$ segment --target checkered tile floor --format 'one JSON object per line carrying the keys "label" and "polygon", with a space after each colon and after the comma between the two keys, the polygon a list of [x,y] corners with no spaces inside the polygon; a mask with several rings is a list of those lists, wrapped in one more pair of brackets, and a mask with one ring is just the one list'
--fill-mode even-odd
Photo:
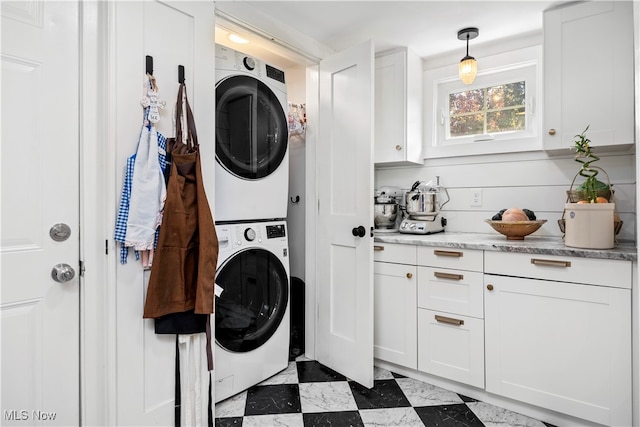
{"label": "checkered tile floor", "polygon": [[396,426],[481,427],[486,426],[539,427],[552,426],[546,423],[409,378],[375,367],[375,380],[373,389],[364,388],[316,361],[299,360],[290,363],[287,369],[244,392],[218,403],[215,408],[215,427],[238,426],[248,427],[253,426]]}

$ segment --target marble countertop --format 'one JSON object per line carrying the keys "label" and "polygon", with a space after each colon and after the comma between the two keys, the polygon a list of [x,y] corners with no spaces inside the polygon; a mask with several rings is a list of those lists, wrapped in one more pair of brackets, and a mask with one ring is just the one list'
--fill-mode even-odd
{"label": "marble countertop", "polygon": [[473,249],[521,253],[541,254],[578,257],[636,261],[638,257],[636,245],[631,243],[617,243],[613,249],[584,249],[567,247],[561,237],[537,236],[526,236],[524,240],[508,240],[500,234],[446,232],[427,235],[417,235],[398,233],[384,233],[374,232],[374,242],[408,244],[467,249]]}

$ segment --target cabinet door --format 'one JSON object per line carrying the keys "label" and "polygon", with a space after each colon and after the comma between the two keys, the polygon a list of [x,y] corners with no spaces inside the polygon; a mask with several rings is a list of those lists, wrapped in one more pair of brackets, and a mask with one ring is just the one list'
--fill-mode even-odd
{"label": "cabinet door", "polygon": [[375,137],[374,163],[379,164],[423,163],[422,148],[422,63],[419,57],[406,49],[380,53],[376,58],[375,83]]}
{"label": "cabinet door", "polygon": [[374,357],[413,369],[417,369],[417,318],[416,295],[416,267],[408,265],[374,262]]}
{"label": "cabinet door", "polygon": [[544,127],[543,137],[545,150],[567,149],[576,134],[580,133],[589,125],[588,135],[594,146],[631,145],[634,141],[634,80],[633,23],[632,2],[620,1],[594,1],[548,11],[544,15],[544,74],[545,84]]}
{"label": "cabinet door", "polygon": [[425,372],[480,388],[484,388],[484,339],[483,320],[470,317],[423,309],[418,309],[418,369]]}
{"label": "cabinet door", "polygon": [[486,391],[606,425],[631,425],[631,290],[489,275],[485,275],[485,307]]}

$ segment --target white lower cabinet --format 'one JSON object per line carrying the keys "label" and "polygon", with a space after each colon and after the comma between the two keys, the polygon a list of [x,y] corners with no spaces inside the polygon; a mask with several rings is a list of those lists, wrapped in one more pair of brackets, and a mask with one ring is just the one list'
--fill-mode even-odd
{"label": "white lower cabinet", "polygon": [[480,388],[484,388],[484,341],[482,251],[418,247],[418,370]]}
{"label": "white lower cabinet", "polygon": [[[417,369],[417,322],[416,299],[416,247],[411,245],[383,244],[375,244],[374,280],[374,354],[376,358],[413,369]],[[408,264],[398,264],[404,261]]]}
{"label": "white lower cabinet", "polygon": [[[617,287],[564,282],[500,275],[526,254],[486,253],[485,258],[489,274],[484,274],[486,390],[492,393],[605,425],[630,426],[632,422],[631,405],[632,376],[631,347],[631,297],[629,272],[631,263],[626,261],[609,261],[606,266],[599,263],[593,265],[593,274],[607,274],[611,278],[618,278]],[[584,260],[580,273],[589,275],[589,260],[576,258],[554,259],[536,256],[534,260],[545,259],[546,263],[528,262],[537,269],[536,276],[570,276],[571,269]],[[608,271],[594,271],[604,268]]]}
{"label": "white lower cabinet", "polygon": [[484,388],[484,323],[481,319],[424,309],[418,309],[419,334],[418,339],[418,370],[480,388]]}

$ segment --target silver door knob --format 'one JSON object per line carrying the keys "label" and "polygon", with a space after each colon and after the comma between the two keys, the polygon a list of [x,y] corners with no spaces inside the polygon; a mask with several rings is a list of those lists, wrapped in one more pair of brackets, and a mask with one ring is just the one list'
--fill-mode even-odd
{"label": "silver door knob", "polygon": [[75,272],[73,268],[68,264],[62,263],[63,264],[58,264],[54,266],[51,272],[51,277],[57,282],[62,283],[67,282],[71,280],[75,277]]}

